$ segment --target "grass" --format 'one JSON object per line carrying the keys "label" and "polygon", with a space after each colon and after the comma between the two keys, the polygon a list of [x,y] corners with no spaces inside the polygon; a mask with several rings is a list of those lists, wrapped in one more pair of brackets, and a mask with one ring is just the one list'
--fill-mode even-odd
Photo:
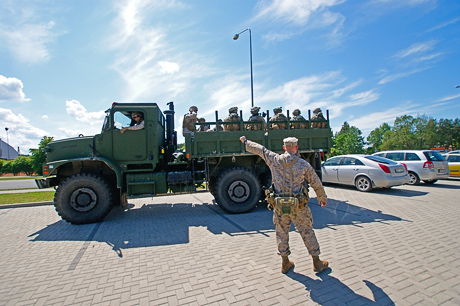
{"label": "grass", "polygon": [[55,191],[43,191],[39,192],[18,193],[14,193],[0,194],[0,205],[5,204],[29,203],[36,202],[53,201]]}
{"label": "grass", "polygon": [[44,177],[42,176],[15,176],[17,177],[11,176],[7,176],[9,177],[0,177],[0,180],[22,180],[39,179]]}

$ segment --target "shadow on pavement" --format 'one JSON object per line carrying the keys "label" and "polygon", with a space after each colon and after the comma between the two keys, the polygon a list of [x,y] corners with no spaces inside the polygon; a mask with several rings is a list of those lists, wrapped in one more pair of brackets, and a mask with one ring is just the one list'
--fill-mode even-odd
{"label": "shadow on pavement", "polygon": [[[124,213],[115,208],[102,223],[83,225],[73,225],[61,220],[50,225],[30,235],[33,241],[95,241],[104,242],[111,246],[121,258],[121,249],[189,243],[190,227],[206,227],[208,231],[216,235],[224,233],[231,236],[246,235],[263,235],[269,237],[274,231],[274,226],[272,220],[272,212],[268,210],[263,201],[252,212],[244,214],[228,214],[222,211],[216,204],[210,203],[144,204],[139,208],[131,209]],[[346,225],[364,223],[392,221],[402,221],[401,218],[380,212],[362,208],[345,202],[330,200],[326,208],[321,209],[314,197],[309,204],[313,214],[315,230],[333,225]],[[291,231],[296,229],[292,226]]]}
{"label": "shadow on pavement", "polygon": [[335,304],[344,305],[395,305],[388,295],[380,288],[371,282],[364,280],[363,281],[373,294],[374,300],[367,298],[356,293],[338,279],[330,275],[331,270],[329,267],[328,269],[316,275],[321,279],[313,279],[307,276],[291,271],[286,275],[296,281],[304,285],[309,294],[309,298],[320,305],[326,304],[337,305]]}

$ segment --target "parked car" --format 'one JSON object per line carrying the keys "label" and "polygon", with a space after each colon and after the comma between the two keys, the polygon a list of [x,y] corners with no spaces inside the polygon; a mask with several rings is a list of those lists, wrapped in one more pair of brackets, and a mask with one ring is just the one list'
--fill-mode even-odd
{"label": "parked car", "polygon": [[418,184],[421,180],[427,184],[434,184],[439,179],[447,179],[449,176],[449,171],[447,161],[438,152],[431,150],[398,150],[396,151],[385,151],[372,154],[375,156],[385,157],[394,161],[400,162],[406,165],[409,173],[410,179],[409,184],[413,185]]}
{"label": "parked car", "polygon": [[450,176],[456,177],[460,177],[460,154],[443,154],[442,156],[447,160],[450,174]]}
{"label": "parked car", "polygon": [[370,191],[374,188],[381,187],[388,188],[405,184],[409,181],[409,176],[405,166],[391,160],[381,157],[369,155],[358,155],[352,154],[333,157],[325,161],[322,165],[322,182],[354,185],[360,191]]}
{"label": "parked car", "polygon": [[460,154],[460,150],[456,150],[452,151],[446,152],[446,154]]}

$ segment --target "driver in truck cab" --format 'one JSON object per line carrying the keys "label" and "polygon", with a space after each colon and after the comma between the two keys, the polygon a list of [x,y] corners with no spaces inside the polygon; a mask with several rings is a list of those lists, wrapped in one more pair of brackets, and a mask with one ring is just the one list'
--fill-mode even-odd
{"label": "driver in truck cab", "polygon": [[123,133],[127,130],[139,130],[144,128],[144,117],[142,113],[140,112],[132,112],[131,117],[133,120],[134,125],[121,129],[120,132]]}

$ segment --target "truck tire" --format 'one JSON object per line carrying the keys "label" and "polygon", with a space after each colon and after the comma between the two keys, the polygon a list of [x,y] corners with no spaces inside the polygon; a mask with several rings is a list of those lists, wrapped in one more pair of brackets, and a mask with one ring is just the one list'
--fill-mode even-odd
{"label": "truck tire", "polygon": [[57,212],[64,220],[73,224],[85,224],[99,222],[103,220],[110,211],[112,207],[112,189],[104,179],[96,175],[84,173],[79,173],[71,176],[64,180],[59,186],[55,194],[54,201],[55,208]]}
{"label": "truck tire", "polygon": [[241,167],[232,167],[222,172],[217,179],[214,190],[214,194],[216,201],[220,208],[229,213],[244,213],[253,209],[259,201],[261,193],[261,187],[260,182],[255,174],[247,168]]}

